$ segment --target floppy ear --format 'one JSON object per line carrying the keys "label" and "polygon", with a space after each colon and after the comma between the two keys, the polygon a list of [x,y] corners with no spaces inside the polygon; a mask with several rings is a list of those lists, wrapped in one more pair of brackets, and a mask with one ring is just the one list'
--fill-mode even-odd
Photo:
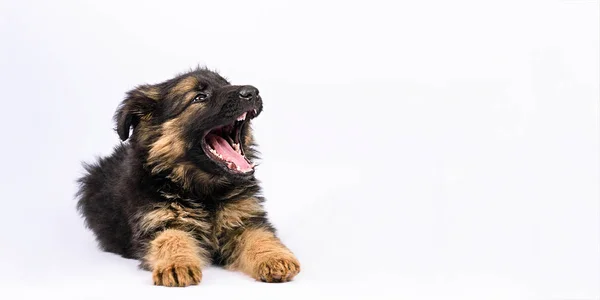
{"label": "floppy ear", "polygon": [[124,141],[128,139],[130,130],[132,127],[134,130],[142,118],[149,118],[151,115],[156,105],[158,98],[158,93],[156,89],[150,86],[141,86],[128,92],[126,97],[119,106],[114,117],[116,124],[116,130],[120,138]]}

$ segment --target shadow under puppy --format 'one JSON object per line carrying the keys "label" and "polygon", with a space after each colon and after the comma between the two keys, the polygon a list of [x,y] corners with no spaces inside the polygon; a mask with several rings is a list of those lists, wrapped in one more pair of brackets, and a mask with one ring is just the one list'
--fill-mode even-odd
{"label": "shadow under puppy", "polygon": [[263,210],[259,184],[253,175],[256,156],[250,122],[262,112],[262,99],[254,86],[235,86],[216,73],[206,69],[197,69],[159,84],[139,86],[129,92],[115,114],[118,136],[126,142],[119,144],[110,156],[101,158],[94,164],[85,165],[86,173],[80,180],[78,209],[103,250],[139,260],[143,268],[151,270],[154,284],[169,286],[185,286],[197,284],[202,280],[202,267],[212,263],[245,273],[258,280],[269,282],[283,282],[291,280],[300,270],[299,262],[277,237]]}

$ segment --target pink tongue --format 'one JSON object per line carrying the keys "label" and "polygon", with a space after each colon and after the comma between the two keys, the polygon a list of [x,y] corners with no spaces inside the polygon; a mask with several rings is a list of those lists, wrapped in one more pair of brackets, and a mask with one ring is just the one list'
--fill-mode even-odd
{"label": "pink tongue", "polygon": [[234,162],[235,166],[240,168],[242,170],[247,170],[251,169],[251,166],[243,156],[235,151],[227,141],[220,136],[212,134],[207,136],[207,141],[212,148],[219,154],[221,155],[223,159],[229,162]]}

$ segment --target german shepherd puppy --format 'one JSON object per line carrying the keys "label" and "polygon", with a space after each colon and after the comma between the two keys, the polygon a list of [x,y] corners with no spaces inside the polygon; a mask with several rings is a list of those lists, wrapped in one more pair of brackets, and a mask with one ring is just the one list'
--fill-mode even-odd
{"label": "german shepherd puppy", "polygon": [[111,156],[98,159],[95,164],[84,164],[87,173],[79,180],[78,209],[103,250],[141,261],[140,267],[152,271],[153,284],[168,286],[186,286],[198,284],[202,278],[202,268],[211,263],[242,272],[258,280],[266,282],[287,282],[300,272],[300,265],[294,255],[278,238],[263,209],[259,183],[253,176],[257,154],[251,129],[251,120],[260,115],[263,109],[262,99],[257,88],[249,85],[232,85],[216,72],[199,68],[161,83],[139,86],[128,92],[115,114],[116,130],[121,140],[126,141],[117,146]]}

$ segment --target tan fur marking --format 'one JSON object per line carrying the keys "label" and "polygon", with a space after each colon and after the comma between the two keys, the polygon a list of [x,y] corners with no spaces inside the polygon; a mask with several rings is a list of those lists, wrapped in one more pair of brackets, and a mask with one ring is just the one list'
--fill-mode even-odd
{"label": "tan fur marking", "polygon": [[261,206],[255,198],[249,198],[225,205],[222,209],[217,212],[216,219],[216,226],[215,230],[218,235],[224,230],[229,230],[243,225],[244,224],[243,220],[259,215],[263,210]]}
{"label": "tan fur marking", "polygon": [[142,121],[148,121],[152,118],[152,114],[150,112],[149,114],[143,115],[141,118]]}
{"label": "tan fur marking", "polygon": [[175,160],[183,155],[185,151],[185,144],[181,136],[181,129],[180,122],[177,118],[164,123],[161,128],[162,134],[151,146],[149,151],[148,162],[155,165],[153,168],[153,172],[160,172],[174,164]]}
{"label": "tan fur marking", "polygon": [[244,141],[244,145],[248,146],[248,147],[254,142],[253,133],[252,129],[250,128],[249,128],[246,136],[245,137]]}
{"label": "tan fur marking", "polygon": [[144,215],[140,223],[140,228],[142,232],[146,232],[161,226],[170,220],[176,218],[175,212],[165,208],[160,208],[152,211]]}
{"label": "tan fur marking", "polygon": [[140,230],[142,234],[165,225],[167,222],[171,222],[172,226],[176,226],[182,229],[191,230],[198,230],[204,232],[211,230],[211,225],[207,222],[203,220],[208,218],[208,213],[202,210],[184,207],[174,202],[170,203],[165,203],[156,207],[151,211],[143,216],[140,223]]}
{"label": "tan fur marking", "polygon": [[[143,124],[142,126],[138,126],[137,131],[137,136],[139,140],[143,143],[147,143],[148,140],[150,140],[154,132],[157,130],[155,126],[150,126],[148,123],[149,119],[141,118],[141,123]],[[151,115],[149,115],[149,118],[151,118]]]}
{"label": "tan fur marking", "polygon": [[183,231],[172,229],[167,229],[159,234],[151,243],[148,251],[144,259],[153,272],[153,281],[155,285],[174,286],[185,286],[198,284],[202,278],[201,268],[208,262],[208,252],[201,248],[190,234]]}
{"label": "tan fur marking", "polygon": [[273,233],[265,229],[259,228],[248,229],[237,238],[237,245],[236,250],[233,255],[235,258],[234,262],[228,266],[229,269],[238,270],[243,272],[258,280],[269,282],[283,282],[292,280],[294,276],[300,272],[300,264],[291,251],[286,248]]}
{"label": "tan fur marking", "polygon": [[194,182],[196,173],[203,172],[198,170],[190,163],[181,163],[173,167],[170,177],[174,181],[182,183],[183,186],[187,188]]}
{"label": "tan fur marking", "polygon": [[185,155],[186,149],[186,145],[184,140],[181,135],[181,131],[186,125],[189,118],[193,117],[196,112],[192,110],[186,110],[178,117],[164,123],[160,128],[161,136],[151,145],[147,162],[152,166],[152,172],[157,173],[171,168],[171,178],[183,184],[186,188],[190,186],[192,180],[211,179],[209,178],[194,178],[192,177],[205,176],[205,173],[200,171],[190,163],[181,162],[177,162],[178,159]]}
{"label": "tan fur marking", "polygon": [[158,101],[160,98],[160,91],[158,88],[154,87],[149,87],[147,88],[141,89],[141,90],[146,96],[147,97],[153,100]]}
{"label": "tan fur marking", "polygon": [[178,82],[171,90],[171,94],[184,94],[194,89],[198,86],[199,83],[197,78],[191,76],[183,79]]}
{"label": "tan fur marking", "polygon": [[206,173],[199,169],[191,163],[187,162],[183,162],[173,166],[169,178],[181,184],[186,188],[188,188],[192,186],[194,182],[202,182],[208,186],[212,186],[217,187],[222,184],[226,183],[227,178],[220,176],[214,176],[210,174]]}
{"label": "tan fur marking", "polygon": [[190,186],[191,182],[190,177],[186,175],[191,173],[189,171],[193,170],[193,166],[191,164],[187,163],[181,163],[173,167],[171,174],[171,179],[177,182],[181,182],[185,188]]}
{"label": "tan fur marking", "polygon": [[160,89],[155,86],[149,85],[141,85],[136,88],[136,92],[142,94],[143,96],[156,101],[160,100]]}

